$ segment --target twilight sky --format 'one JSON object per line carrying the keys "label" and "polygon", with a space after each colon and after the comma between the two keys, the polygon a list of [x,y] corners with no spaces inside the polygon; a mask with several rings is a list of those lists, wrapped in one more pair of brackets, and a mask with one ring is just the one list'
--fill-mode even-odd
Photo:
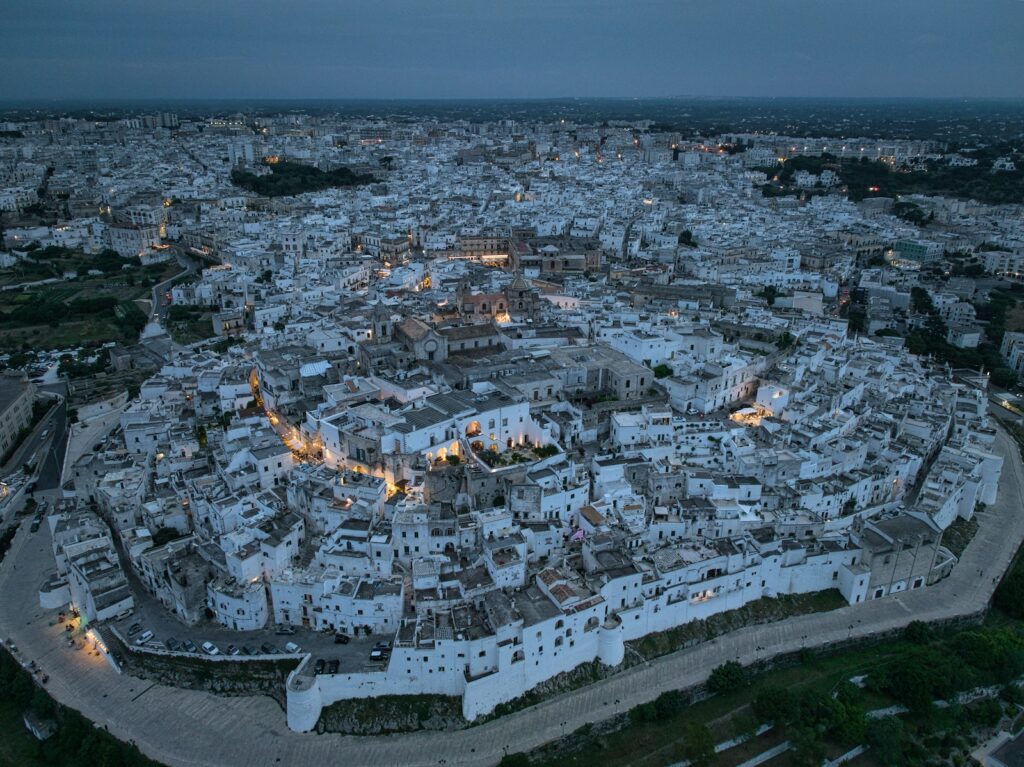
{"label": "twilight sky", "polygon": [[0,0],[0,99],[203,98],[537,98],[572,96],[943,96],[1024,97],[1024,0],[529,0],[43,0]]}

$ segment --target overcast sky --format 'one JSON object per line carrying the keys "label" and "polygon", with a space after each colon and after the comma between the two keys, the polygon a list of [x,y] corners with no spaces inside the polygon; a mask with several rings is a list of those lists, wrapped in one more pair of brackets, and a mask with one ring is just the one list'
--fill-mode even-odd
{"label": "overcast sky", "polygon": [[51,98],[543,98],[569,96],[945,96],[1024,97],[1024,0],[568,0],[0,0],[0,99]]}

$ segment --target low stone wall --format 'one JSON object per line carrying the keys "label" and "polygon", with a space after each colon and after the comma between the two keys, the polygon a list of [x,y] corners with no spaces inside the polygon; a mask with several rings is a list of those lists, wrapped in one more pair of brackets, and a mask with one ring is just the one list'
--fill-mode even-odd
{"label": "low stone wall", "polygon": [[285,683],[288,676],[302,659],[295,656],[204,656],[135,646],[114,630],[103,632],[112,650],[120,653],[122,670],[130,675],[176,687],[201,690],[224,695],[267,695],[284,707],[286,699]]}
{"label": "low stone wall", "polygon": [[83,422],[88,421],[100,415],[108,414],[113,411],[122,409],[128,402],[128,392],[122,392],[109,398],[83,405],[78,408],[78,413],[79,421]]}
{"label": "low stone wall", "polygon": [[322,711],[315,731],[357,735],[378,735],[423,730],[450,731],[466,728],[469,724],[462,715],[462,702],[458,697],[433,695],[387,696],[339,701],[326,707]]}

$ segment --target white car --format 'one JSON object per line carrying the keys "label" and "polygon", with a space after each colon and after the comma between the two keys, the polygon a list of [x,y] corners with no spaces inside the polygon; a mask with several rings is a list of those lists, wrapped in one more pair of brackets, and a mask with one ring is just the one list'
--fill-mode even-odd
{"label": "white car", "polygon": [[201,647],[203,651],[209,655],[216,656],[220,654],[219,648],[212,642],[207,641],[202,643]]}
{"label": "white car", "polygon": [[292,642],[289,642],[285,644],[284,648],[287,653],[296,654],[301,653],[301,648],[296,644]]}
{"label": "white car", "polygon": [[149,630],[145,630],[136,640],[135,638],[135,643],[137,646],[141,646],[153,639],[154,633]]}

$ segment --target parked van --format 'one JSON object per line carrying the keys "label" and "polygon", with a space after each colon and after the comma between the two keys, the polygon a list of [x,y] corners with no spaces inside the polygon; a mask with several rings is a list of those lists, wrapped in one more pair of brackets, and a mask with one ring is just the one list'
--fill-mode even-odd
{"label": "parked van", "polygon": [[135,641],[136,646],[142,646],[154,638],[154,633],[149,630],[145,630]]}

